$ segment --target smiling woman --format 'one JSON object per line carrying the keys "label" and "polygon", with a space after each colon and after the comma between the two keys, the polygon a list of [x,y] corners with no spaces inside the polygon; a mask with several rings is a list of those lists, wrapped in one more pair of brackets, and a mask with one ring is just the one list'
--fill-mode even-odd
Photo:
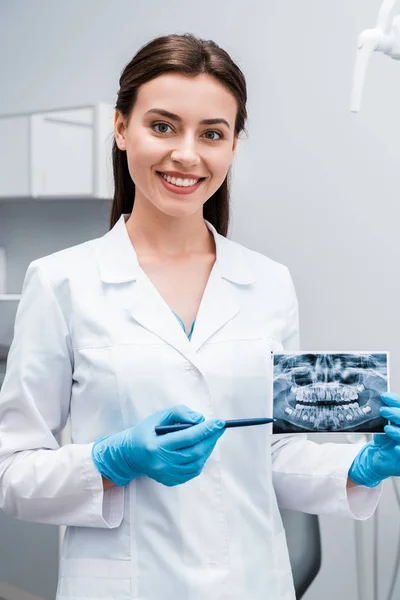
{"label": "smiling woman", "polygon": [[[227,234],[229,223],[229,174],[238,139],[245,130],[247,93],[245,79],[239,68],[215,42],[202,40],[190,34],[162,36],[141,48],[122,73],[116,108],[116,133],[113,154],[115,193],[110,222],[111,228],[122,214],[131,214],[134,204],[151,202],[172,216],[187,216],[200,211],[222,236]],[[200,183],[179,182],[178,178],[200,179]],[[157,174],[161,172],[176,179],[162,180]],[[180,193],[182,185],[189,188]],[[184,205],[179,199],[185,196]]]}
{"label": "smiling woman", "polygon": [[[246,118],[246,81],[238,66],[218,44],[187,34],[158,37],[139,50],[122,72],[116,106],[113,157],[115,192],[108,233],[100,237],[31,262],[26,273],[0,398],[0,509],[19,519],[67,526],[60,563],[57,600],[99,599],[140,600],[258,600],[266,595],[273,600],[295,600],[295,592],[280,508],[306,512],[369,518],[377,506],[383,478],[400,473],[396,457],[396,442],[378,442],[364,450],[349,444],[316,444],[301,434],[274,437],[271,425],[225,429],[225,420],[271,418],[273,412],[271,352],[299,350],[298,302],[290,273],[286,267],[227,238],[229,219],[229,174]],[[384,417],[400,423],[400,398],[390,397]],[[73,442],[60,448],[56,438],[70,416]],[[191,426],[158,437],[156,427],[181,423]],[[400,439],[400,429],[393,425],[385,432]]]}

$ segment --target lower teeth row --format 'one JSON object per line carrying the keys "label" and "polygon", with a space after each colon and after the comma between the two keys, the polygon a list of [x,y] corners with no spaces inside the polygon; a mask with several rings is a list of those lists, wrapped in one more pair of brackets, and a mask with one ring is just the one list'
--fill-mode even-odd
{"label": "lower teeth row", "polygon": [[335,426],[339,427],[346,422],[350,422],[358,418],[362,417],[371,412],[371,406],[366,406],[360,409],[358,402],[354,402],[346,405],[330,407],[305,406],[297,403],[295,409],[288,407],[285,408],[285,413],[293,419],[300,420],[304,422],[308,422],[312,425],[316,427],[323,421],[331,421]]}

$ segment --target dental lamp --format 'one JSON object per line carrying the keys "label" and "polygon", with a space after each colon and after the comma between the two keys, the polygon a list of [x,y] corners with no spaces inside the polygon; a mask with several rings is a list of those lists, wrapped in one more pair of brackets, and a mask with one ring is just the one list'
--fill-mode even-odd
{"label": "dental lamp", "polygon": [[[356,113],[360,109],[365,78],[370,58],[374,51],[379,51],[396,60],[400,60],[400,15],[397,15],[391,20],[393,10],[397,0],[383,0],[378,16],[376,28],[365,30],[359,34],[357,49],[351,97],[351,104],[350,111]],[[358,596],[360,600],[364,600],[368,594],[368,588],[366,576],[367,570],[364,563],[363,550],[365,545],[363,537],[363,527],[361,521],[355,521],[355,534]],[[374,513],[373,548],[373,599],[378,600],[379,596],[378,573],[378,510]],[[394,564],[394,568],[388,593],[387,600],[393,599],[397,579],[399,574],[400,560],[400,540],[399,538]],[[397,486],[396,478],[391,478],[397,501],[400,508],[400,492]],[[349,442],[356,442],[356,439],[348,439]]]}
{"label": "dental lamp", "polygon": [[382,52],[393,59],[400,60],[400,15],[396,15],[391,22],[391,16],[397,0],[383,0],[378,16],[376,27],[373,29],[368,29],[361,32],[358,38],[358,42],[351,98],[351,112],[358,112],[360,108],[365,78],[370,58],[374,51]]}

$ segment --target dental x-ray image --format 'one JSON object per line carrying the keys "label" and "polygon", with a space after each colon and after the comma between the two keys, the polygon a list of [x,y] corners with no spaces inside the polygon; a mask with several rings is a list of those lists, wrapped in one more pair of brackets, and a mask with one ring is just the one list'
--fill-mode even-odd
{"label": "dental x-ray image", "polygon": [[324,433],[328,432],[377,433],[383,433],[387,420],[380,416],[379,409],[383,404],[379,395],[389,391],[389,353],[349,352],[284,352],[272,353],[273,371],[273,415],[276,420],[273,425],[273,433]]}

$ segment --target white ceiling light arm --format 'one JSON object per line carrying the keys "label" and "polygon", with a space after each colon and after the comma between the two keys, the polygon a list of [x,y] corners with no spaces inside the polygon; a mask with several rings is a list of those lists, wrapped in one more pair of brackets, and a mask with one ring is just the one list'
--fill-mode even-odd
{"label": "white ceiling light arm", "polygon": [[378,16],[376,28],[363,31],[358,38],[358,42],[351,100],[351,112],[358,112],[360,108],[366,72],[371,54],[375,51],[380,51],[395,59],[400,59],[400,15],[397,15],[391,23],[390,18],[397,0],[383,0]]}

